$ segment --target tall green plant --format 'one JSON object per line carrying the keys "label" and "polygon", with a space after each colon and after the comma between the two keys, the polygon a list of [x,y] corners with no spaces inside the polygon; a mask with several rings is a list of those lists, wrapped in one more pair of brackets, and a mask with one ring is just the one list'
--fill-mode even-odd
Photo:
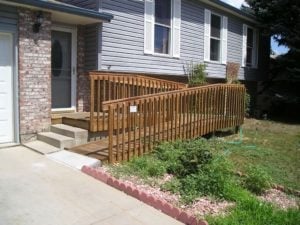
{"label": "tall green plant", "polygon": [[205,69],[206,71],[206,65],[204,64],[195,64],[192,62],[188,63],[187,63],[185,68],[187,76],[188,76],[188,82],[190,86],[194,86],[206,84],[206,74]]}

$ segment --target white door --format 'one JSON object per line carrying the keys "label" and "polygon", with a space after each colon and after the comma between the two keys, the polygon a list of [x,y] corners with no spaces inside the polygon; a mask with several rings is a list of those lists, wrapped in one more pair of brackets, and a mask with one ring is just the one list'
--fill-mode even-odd
{"label": "white door", "polygon": [[13,100],[13,35],[10,33],[0,33],[0,143],[4,143],[13,142],[14,138],[13,107],[14,107]]}

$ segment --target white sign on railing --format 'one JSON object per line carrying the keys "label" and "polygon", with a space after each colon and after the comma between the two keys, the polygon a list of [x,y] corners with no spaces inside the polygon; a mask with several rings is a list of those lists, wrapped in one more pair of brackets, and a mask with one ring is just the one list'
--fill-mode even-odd
{"label": "white sign on railing", "polygon": [[130,113],[137,113],[137,106],[130,106]]}

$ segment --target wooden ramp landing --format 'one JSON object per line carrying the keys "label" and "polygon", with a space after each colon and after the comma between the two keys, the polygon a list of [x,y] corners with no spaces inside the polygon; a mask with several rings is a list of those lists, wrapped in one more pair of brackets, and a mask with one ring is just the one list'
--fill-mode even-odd
{"label": "wooden ramp landing", "polygon": [[[159,132],[157,127],[148,127],[145,129],[139,129],[135,130],[136,134],[132,131],[128,131],[114,135],[112,139],[113,151],[112,155],[114,163],[115,162],[127,161],[135,156],[140,156],[146,153],[158,142],[162,140],[166,140],[169,141],[179,139],[186,139],[195,138],[215,131],[215,124],[219,124],[220,129],[230,126],[230,124],[221,123],[223,120],[218,116],[211,116],[211,118],[201,120],[192,124],[188,122],[184,123],[177,121],[180,126],[174,126],[177,122],[171,121],[161,124],[162,129]],[[99,159],[100,160],[105,163],[109,161],[109,138],[107,137],[102,139],[68,149],[69,151]],[[230,117],[227,119],[233,121],[238,118]],[[198,127],[197,124],[201,124]],[[132,132],[132,135],[128,134]],[[172,122],[173,126],[171,126]]]}

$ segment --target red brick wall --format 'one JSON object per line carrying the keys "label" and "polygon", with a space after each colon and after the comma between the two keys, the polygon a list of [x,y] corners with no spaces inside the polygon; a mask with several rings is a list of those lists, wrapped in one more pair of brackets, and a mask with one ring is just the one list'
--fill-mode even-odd
{"label": "red brick wall", "polygon": [[19,15],[19,85],[20,129],[21,141],[23,142],[35,138],[36,133],[43,131],[48,129],[51,123],[51,16],[48,12],[43,14],[44,20],[40,29],[39,33],[33,33],[32,28],[35,18],[35,12],[27,9],[20,8],[18,11]]}
{"label": "red brick wall", "polygon": [[81,26],[78,26],[77,41],[77,110],[78,112],[89,111],[90,95],[90,85],[88,73],[85,69],[85,39],[84,40],[85,27]]}

